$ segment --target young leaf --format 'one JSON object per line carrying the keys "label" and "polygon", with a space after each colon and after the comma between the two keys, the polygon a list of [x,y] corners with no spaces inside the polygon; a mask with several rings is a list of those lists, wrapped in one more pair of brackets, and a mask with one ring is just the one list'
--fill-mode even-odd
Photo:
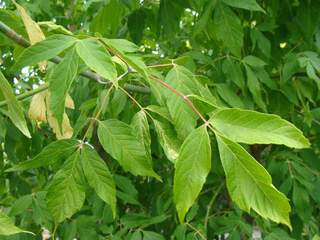
{"label": "young leaf", "polygon": [[106,164],[100,157],[96,151],[87,145],[83,145],[83,147],[81,150],[81,160],[84,173],[89,184],[96,192],[99,197],[108,204],[110,205],[115,217],[116,211],[116,193],[115,184],[112,176]]}
{"label": "young leaf", "polygon": [[47,166],[61,160],[65,159],[71,155],[76,149],[79,145],[78,141],[73,139],[69,139],[67,140],[60,140],[53,142],[48,145],[36,156],[33,159],[22,162],[15,166],[7,170],[8,172],[13,171],[22,171],[34,168],[38,168],[40,167]]}
{"label": "young leaf", "polygon": [[175,167],[174,184],[173,188],[174,194],[174,200],[179,217],[180,222],[183,222],[185,215],[194,202],[198,196],[206,180],[206,178],[211,168],[211,149],[209,136],[207,132],[206,126],[204,125],[196,129],[191,132],[182,145],[179,154]]}
{"label": "young leaf", "polygon": [[80,155],[79,151],[76,151],[67,159],[63,167],[57,173],[51,183],[47,193],[48,207],[52,214],[56,223],[59,223],[70,217],[81,208],[85,199],[85,193],[82,186],[80,185],[79,180],[82,176],[82,170],[80,164]]}
{"label": "young leaf", "polygon": [[53,35],[42,41],[38,42],[31,46],[25,49],[19,56],[15,65],[15,69],[19,69],[25,66],[30,66],[42,61],[51,59],[59,54],[64,50],[72,46],[76,42],[76,38],[67,35],[57,34],[58,35]]}
{"label": "young leaf", "polygon": [[50,109],[54,116],[57,120],[59,127],[61,127],[63,119],[63,115],[65,110],[65,103],[68,92],[70,87],[76,76],[78,71],[79,59],[77,55],[76,51],[73,47],[66,55],[62,61],[57,65],[54,68],[49,74],[48,80],[49,80],[50,104]]}
{"label": "young leaf", "polygon": [[98,74],[110,81],[116,84],[117,71],[116,70],[114,63],[112,62],[110,54],[107,51],[99,42],[92,38],[88,38],[77,42],[76,47],[77,52],[80,57],[88,67],[95,71]]}
{"label": "young leaf", "polygon": [[233,7],[238,8],[254,11],[260,11],[264,13],[265,13],[264,9],[262,9],[260,5],[255,1],[257,0],[223,0],[224,3],[228,5]]}
{"label": "young leaf", "polygon": [[222,42],[225,46],[230,49],[231,53],[239,57],[240,55],[241,49],[243,45],[243,38],[244,36],[242,26],[240,20],[236,14],[227,6],[221,3],[216,6],[214,13],[214,22],[213,28],[217,39]]}
{"label": "young leaf", "polygon": [[222,134],[234,141],[250,144],[282,144],[289,147],[300,148],[304,148],[309,147],[310,143],[303,135],[301,131],[292,124],[276,115],[270,114],[266,114],[248,110],[236,109],[222,109],[214,114],[210,119],[210,123]]}
{"label": "young leaf", "polygon": [[149,156],[151,156],[151,148],[150,150],[151,144],[151,139],[148,121],[147,116],[144,110],[141,110],[135,114],[131,122],[131,126],[134,130],[137,136],[138,140],[144,144],[145,149]]}
{"label": "young leaf", "polygon": [[217,138],[220,156],[221,161],[226,175],[227,187],[232,200],[236,202],[241,209],[248,212],[252,209],[264,218],[268,218],[278,223],[286,224],[291,229],[289,214],[291,210],[288,199],[272,185],[272,179],[268,172],[248,153],[240,145],[217,134]]}
{"label": "young leaf", "polygon": [[156,174],[152,168],[152,162],[145,149],[143,143],[139,141],[133,129],[128,125],[118,120],[114,119],[110,119],[99,123],[98,132],[98,136],[99,140],[106,152],[108,152],[112,157],[118,161],[125,171],[128,171],[135,175],[147,176],[151,176],[160,179],[160,177]]}
{"label": "young leaf", "polygon": [[4,213],[0,212],[0,235],[8,236],[11,235],[19,233],[24,233],[22,232],[29,233],[33,234],[33,233],[25,231],[15,226],[12,220],[7,216]]}
{"label": "young leaf", "polygon": [[24,113],[18,101],[12,91],[12,89],[10,85],[0,70],[0,89],[4,97],[7,102],[8,108],[8,115],[11,120],[13,123],[26,137],[31,138],[30,132],[29,132],[25,118]]}
{"label": "young leaf", "polygon": [[166,156],[171,162],[175,162],[178,157],[181,144],[182,144],[178,138],[176,133],[173,127],[170,123],[170,122],[164,120],[164,121],[153,120],[156,132],[157,132],[158,138],[164,152]]}

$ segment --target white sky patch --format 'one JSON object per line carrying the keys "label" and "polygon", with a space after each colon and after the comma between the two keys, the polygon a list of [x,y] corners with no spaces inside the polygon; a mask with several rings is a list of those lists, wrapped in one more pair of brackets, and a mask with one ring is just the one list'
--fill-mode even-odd
{"label": "white sky patch", "polygon": [[0,9],[2,9],[6,7],[5,1],[4,3],[2,0],[0,0],[0,1]]}

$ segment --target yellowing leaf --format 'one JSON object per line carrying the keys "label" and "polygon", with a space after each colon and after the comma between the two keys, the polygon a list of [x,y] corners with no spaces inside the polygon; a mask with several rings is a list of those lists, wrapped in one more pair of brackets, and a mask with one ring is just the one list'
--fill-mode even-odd
{"label": "yellowing leaf", "polygon": [[[39,121],[48,122],[53,131],[56,135],[57,139],[64,139],[71,138],[73,134],[73,128],[71,127],[69,119],[66,113],[64,111],[61,132],[59,126],[57,119],[52,115],[54,114],[50,111],[49,104],[49,100],[50,100],[48,91],[44,91],[44,92],[34,95],[31,101],[31,102],[28,113],[30,118]],[[74,104],[72,99],[69,94],[67,96],[65,106],[72,109],[74,108]]]}
{"label": "yellowing leaf", "polygon": [[73,133],[73,128],[71,127],[69,119],[66,113],[63,114],[62,131],[60,131],[58,122],[57,121],[53,116],[51,112],[48,112],[48,122],[53,131],[56,135],[57,139],[67,139],[72,137]]}
{"label": "yellowing leaf", "polygon": [[74,102],[70,95],[68,94],[67,94],[65,102],[65,107],[70,109],[74,109]]}
{"label": "yellowing leaf", "polygon": [[[45,39],[45,36],[42,31],[38,24],[35,22],[33,20],[28,14],[26,10],[14,0],[11,1],[15,4],[15,5],[22,19],[26,29],[31,45],[32,45]],[[46,69],[47,61],[43,61],[38,64],[41,71],[43,71]]]}
{"label": "yellowing leaf", "polygon": [[37,94],[32,97],[28,113],[30,119],[46,122],[46,109],[45,100],[46,92],[42,92]]}

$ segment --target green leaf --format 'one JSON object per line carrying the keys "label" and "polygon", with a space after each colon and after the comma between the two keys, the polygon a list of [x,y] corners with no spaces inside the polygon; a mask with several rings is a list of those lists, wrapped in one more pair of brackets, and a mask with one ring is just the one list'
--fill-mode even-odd
{"label": "green leaf", "polygon": [[165,240],[165,238],[160,234],[155,232],[147,231],[143,231],[143,239],[146,240]]}
{"label": "green leaf", "polygon": [[129,53],[133,52],[137,52],[139,49],[139,47],[133,43],[125,39],[108,39],[104,38],[103,40],[107,45],[113,47],[111,48],[118,49],[116,50],[126,53],[124,52],[129,52]]}
{"label": "green leaf", "polygon": [[135,175],[148,176],[154,177],[160,180],[160,177],[156,174],[152,168],[152,161],[150,157],[147,153],[142,142],[139,141],[133,129],[128,125],[118,120],[114,119],[110,119],[99,123],[98,130],[98,136],[99,140],[106,152],[108,152],[112,157],[118,161],[125,171],[128,171]]}
{"label": "green leaf", "polygon": [[106,44],[116,55],[120,56],[121,60],[123,61],[136,71],[143,77],[146,79],[148,79],[148,71],[147,67],[143,61],[138,57],[133,55],[129,55],[124,53],[124,50],[127,50],[128,46],[127,45],[124,49],[123,42],[115,43],[115,41],[110,40],[112,39],[101,38],[101,39],[105,45]]}
{"label": "green leaf", "polygon": [[123,225],[129,228],[145,227],[163,222],[168,218],[168,216],[164,214],[163,215],[153,216],[144,215],[144,214],[129,213],[125,215],[120,220]]}
{"label": "green leaf", "polygon": [[204,125],[196,129],[191,132],[182,145],[179,154],[175,167],[174,184],[173,188],[174,194],[174,200],[179,217],[180,222],[183,222],[185,216],[187,212],[194,202],[198,196],[206,180],[206,178],[211,168],[211,149],[209,136],[205,125]]}
{"label": "green leaf", "polygon": [[11,235],[26,232],[24,233],[29,233],[33,234],[33,233],[25,231],[15,226],[12,220],[7,216],[4,213],[0,212],[0,235],[8,236]]}
{"label": "green leaf", "polygon": [[38,42],[31,46],[25,49],[19,56],[15,65],[15,69],[19,69],[25,66],[29,66],[34,65],[41,61],[48,60],[60,54],[64,50],[72,46],[76,42],[76,38],[67,35],[57,34],[58,35],[53,35],[42,41]]}
{"label": "green leaf", "polygon": [[229,48],[231,52],[239,58],[241,54],[241,49],[243,46],[243,38],[244,36],[242,26],[240,20],[236,14],[228,7],[223,4],[218,4],[214,12],[213,32],[214,32],[217,39],[222,42],[225,47]]}
{"label": "green leaf", "polygon": [[7,172],[16,171],[22,171],[34,168],[38,168],[40,167],[47,166],[54,163],[65,159],[71,155],[76,149],[79,145],[79,141],[72,139],[62,139],[64,140],[59,140],[51,143],[48,145],[36,156],[33,159],[22,162],[17,165],[12,167],[12,168],[6,170]]}
{"label": "green leaf", "polygon": [[264,9],[262,9],[260,5],[255,1],[257,0],[223,0],[224,3],[228,5],[233,7],[238,8],[254,11],[260,11],[264,13],[265,13]]}
{"label": "green leaf", "polygon": [[9,83],[4,76],[0,70],[0,89],[7,103],[8,109],[8,115],[12,122],[26,137],[31,138],[30,132],[29,132],[25,118],[24,113],[18,101],[12,91],[12,89]]}
{"label": "green leaf", "polygon": [[232,107],[240,108],[244,108],[244,104],[241,98],[237,95],[235,90],[229,85],[222,83],[215,85],[218,93],[221,98]]}
{"label": "green leaf", "polygon": [[124,17],[126,15],[125,6],[120,0],[111,0],[107,1],[100,1],[106,3],[101,7],[98,12],[92,20],[90,24],[90,31],[94,33],[98,32],[99,33],[104,36],[106,35],[109,36],[116,37],[119,29],[121,26],[121,21]]}
{"label": "green leaf", "polygon": [[[171,117],[174,126],[177,132],[180,139],[185,139],[191,131],[195,128],[198,117],[182,98],[171,91],[167,90],[164,91],[167,101],[167,107]],[[180,66],[176,66],[168,72],[165,80],[170,86],[185,95],[196,94],[198,93],[198,86],[193,77],[192,73],[185,68]]]}
{"label": "green leaf", "polygon": [[238,144],[220,135],[216,134],[217,138],[220,157],[226,175],[227,187],[230,195],[233,201],[235,201],[240,208],[249,213],[251,208],[264,218],[268,218],[276,222],[286,224],[291,229],[289,214],[291,209],[287,198],[272,185],[272,180],[269,174],[250,154],[245,151],[245,149]]}
{"label": "green leaf", "polygon": [[87,38],[77,42],[76,47],[77,53],[87,66],[93,70],[98,74],[115,84],[117,84],[117,72],[114,64],[111,59],[111,57],[107,50],[96,40],[92,38]]}
{"label": "green leaf", "polygon": [[227,78],[227,80],[234,82],[240,89],[244,89],[245,87],[245,82],[242,70],[239,63],[233,61],[229,58],[223,62],[222,69]]}
{"label": "green leaf", "polygon": [[255,102],[262,110],[266,111],[266,106],[263,100],[262,96],[262,92],[260,83],[257,77],[252,69],[247,65],[245,65],[245,67],[247,75],[247,83],[249,90],[251,93]]}
{"label": "green leaf", "polygon": [[150,150],[151,144],[151,139],[148,121],[147,116],[144,110],[140,110],[140,111],[136,113],[132,119],[131,124],[132,129],[134,129],[136,134],[139,141],[142,142],[148,155],[151,156],[151,148]]}
{"label": "green leaf", "polygon": [[87,145],[83,145],[83,147],[81,150],[81,160],[83,168],[84,173],[89,184],[96,192],[99,197],[108,204],[110,205],[115,217],[116,211],[116,193],[115,184],[111,174],[105,162],[101,158],[96,151]]}
{"label": "green leaf", "polygon": [[29,195],[25,195],[21,197],[18,198],[13,204],[10,210],[9,215],[10,216],[15,216],[26,212],[31,205],[33,200],[33,197],[30,193]]}
{"label": "green leaf", "polygon": [[248,110],[236,109],[222,109],[214,114],[209,120],[213,127],[219,131],[223,135],[236,142],[251,144],[282,144],[289,147],[300,148],[306,148],[310,146],[309,141],[303,135],[303,133],[292,124],[276,115],[270,114],[266,114]]}
{"label": "green leaf", "polygon": [[65,111],[65,100],[72,83],[77,75],[78,70],[79,60],[78,55],[73,47],[66,55],[62,61],[57,65],[55,67],[49,74],[49,81],[50,103],[50,107],[54,117],[56,118],[60,127],[62,123],[63,119],[63,115]]}
{"label": "green leaf", "polygon": [[267,65],[264,61],[257,57],[250,55],[247,56],[242,59],[242,60],[244,63],[249,65],[253,67],[265,67],[263,66]]}
{"label": "green leaf", "polygon": [[72,216],[76,212],[81,209],[85,199],[85,193],[82,186],[80,184],[80,180],[82,175],[82,171],[80,161],[80,154],[79,150],[71,155],[66,161],[61,169],[57,172],[52,181],[50,185],[47,193],[48,207],[53,216],[56,223],[59,223]]}
{"label": "green leaf", "polygon": [[172,125],[167,121],[159,121],[154,119],[153,121],[154,123],[155,129],[157,133],[160,145],[161,145],[164,152],[166,156],[171,162],[176,162],[174,161],[178,158],[179,152],[180,147],[182,143],[181,142],[178,138],[176,133]]}

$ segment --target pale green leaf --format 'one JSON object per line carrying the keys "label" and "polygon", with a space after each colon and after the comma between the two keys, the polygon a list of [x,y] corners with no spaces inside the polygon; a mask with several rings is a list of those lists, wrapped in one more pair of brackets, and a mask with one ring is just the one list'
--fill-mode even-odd
{"label": "pale green leaf", "polygon": [[300,148],[305,148],[310,146],[309,141],[303,135],[303,133],[292,124],[276,115],[256,112],[254,111],[238,109],[224,109],[217,112],[210,118],[210,122],[217,131],[234,141],[250,144],[282,144],[289,147]]}
{"label": "pale green leaf", "polygon": [[162,107],[157,105],[150,105],[145,108],[145,109],[157,114],[163,118],[169,121],[171,121],[171,118],[169,113],[166,107]]}
{"label": "pale green leaf", "polygon": [[73,47],[66,55],[62,61],[57,65],[55,67],[49,74],[48,78],[49,82],[50,102],[50,108],[53,115],[57,120],[60,128],[63,120],[63,115],[65,111],[65,103],[67,95],[72,83],[77,75],[78,70],[79,60],[78,55]]}
{"label": "pale green leaf", "polygon": [[[166,98],[166,104],[172,120],[172,122],[177,132],[180,139],[184,140],[195,127],[198,117],[182,98],[171,91],[166,90],[164,91]],[[198,86],[193,77],[192,73],[185,68],[180,66],[176,66],[168,72],[165,80],[169,85],[177,90],[181,93],[185,95],[196,94],[198,93]]]}
{"label": "pale green leaf", "polygon": [[240,20],[236,14],[227,6],[221,3],[217,5],[214,11],[213,31],[217,39],[222,42],[224,46],[230,49],[231,53],[239,57],[240,55],[241,49],[243,46],[243,39],[244,35],[242,27]]}
{"label": "pale green leaf", "polygon": [[121,43],[115,44],[115,41],[113,41],[110,39],[101,38],[101,39],[105,45],[106,44],[112,51],[113,52],[118,55],[121,59],[123,61],[127,64],[137,72],[143,77],[146,79],[148,79],[148,71],[147,67],[143,61],[139,57],[132,55],[124,54],[125,50],[129,50],[129,46],[124,47]]}
{"label": "pale green leaf", "polygon": [[14,68],[19,69],[25,66],[30,66],[42,61],[51,59],[59,54],[64,50],[72,46],[76,42],[76,38],[67,35],[57,34],[58,35],[53,35],[42,41],[38,42],[31,46],[27,48],[20,54],[16,64]]}
{"label": "pale green leaf", "polygon": [[139,49],[139,47],[135,44],[125,39],[108,39],[104,38],[103,40],[108,46],[112,46],[112,48],[116,49],[122,52],[137,52]]}
{"label": "pale green leaf", "polygon": [[264,13],[265,13],[264,9],[255,1],[257,0],[223,0],[224,3],[229,4],[227,5],[237,8],[239,8],[254,11],[260,11]]}
{"label": "pale green leaf", "polygon": [[269,174],[250,154],[245,151],[245,149],[238,144],[219,135],[216,135],[218,143],[220,158],[226,175],[227,187],[232,200],[243,210],[248,212],[252,209],[265,218],[273,220],[274,222],[286,224],[291,229],[289,214],[291,210],[288,199],[272,185],[272,180]]}
{"label": "pale green leaf", "polygon": [[133,129],[128,125],[118,120],[114,119],[110,119],[99,123],[98,130],[98,134],[99,140],[106,152],[108,152],[112,157],[118,161],[125,171],[128,171],[135,175],[147,176],[151,176],[160,179],[160,177],[156,174],[152,168],[152,162],[150,157],[145,150],[143,143],[139,141]]}
{"label": "pale green leaf", "polygon": [[21,171],[30,169],[34,168],[38,168],[43,166],[47,166],[54,163],[67,158],[68,157],[74,152],[79,145],[79,141],[72,139],[62,139],[64,140],[59,140],[51,143],[48,145],[36,156],[33,159],[22,162],[15,166],[7,170],[8,172],[13,171]]}
{"label": "pale green leaf", "polygon": [[174,200],[179,217],[180,222],[183,222],[185,215],[194,202],[198,196],[206,180],[206,178],[211,168],[211,149],[209,136],[205,125],[204,125],[196,129],[191,132],[182,145],[179,154],[178,158],[175,165],[174,186]]}
{"label": "pale green leaf", "polygon": [[83,147],[81,150],[81,160],[83,168],[84,173],[89,184],[96,192],[99,197],[108,204],[110,205],[115,217],[116,211],[116,193],[115,184],[112,176],[105,162],[101,158],[96,151],[87,145],[83,145]]}
{"label": "pale green leaf", "polygon": [[48,207],[53,216],[56,223],[59,223],[72,216],[76,212],[81,209],[85,199],[85,193],[81,185],[79,180],[81,177],[82,171],[80,161],[80,154],[79,150],[71,155],[65,162],[62,168],[57,172],[52,181],[50,185],[47,193]]}
{"label": "pale green leaf", "polygon": [[136,133],[138,140],[144,144],[145,149],[149,156],[151,156],[151,139],[149,126],[147,116],[144,110],[140,110],[140,111],[136,113],[132,119],[131,123],[131,127],[133,128],[135,133]]}
{"label": "pale green leaf", "polygon": [[16,234],[25,232],[26,233],[33,233],[25,231],[15,226],[13,221],[10,218],[0,211],[0,235],[2,235],[7,236]]}
{"label": "pale green leaf", "polygon": [[77,53],[87,66],[106,79],[116,84],[117,72],[114,64],[111,59],[111,57],[107,50],[96,40],[92,38],[87,38],[89,39],[84,39],[77,42],[76,47]]}
{"label": "pale green leaf", "polygon": [[13,93],[13,91],[9,83],[4,76],[0,70],[0,89],[4,97],[8,104],[7,103],[8,109],[8,115],[12,122],[26,137],[31,138],[30,132],[29,132],[25,118],[23,110],[20,105],[20,104]]}
{"label": "pale green leaf", "polygon": [[171,162],[175,162],[179,154],[179,150],[182,143],[181,142],[178,138],[176,133],[172,125],[167,121],[159,121],[154,119],[153,122],[158,136],[159,142],[166,156]]}

